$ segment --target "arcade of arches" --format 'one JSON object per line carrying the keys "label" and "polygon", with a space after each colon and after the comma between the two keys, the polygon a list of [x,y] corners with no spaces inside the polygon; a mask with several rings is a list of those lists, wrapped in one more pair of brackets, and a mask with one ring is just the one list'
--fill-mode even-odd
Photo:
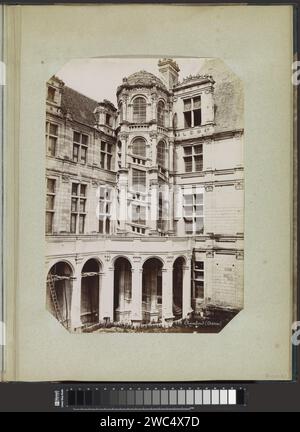
{"label": "arcade of arches", "polygon": [[178,257],[166,265],[159,257],[150,257],[135,263],[125,256],[120,256],[113,259],[108,268],[95,258],[76,264],[74,271],[70,263],[63,261],[58,262],[51,266],[47,276],[47,308],[66,328],[74,330],[81,327],[88,327],[104,321],[131,323],[135,324],[144,323],[162,323],[167,326],[175,320],[187,317],[191,310],[191,272],[185,257]]}

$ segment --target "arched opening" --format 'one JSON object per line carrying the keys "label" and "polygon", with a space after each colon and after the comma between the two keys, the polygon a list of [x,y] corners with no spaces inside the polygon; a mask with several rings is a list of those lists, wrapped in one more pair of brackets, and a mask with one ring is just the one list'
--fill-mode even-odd
{"label": "arched opening", "polygon": [[116,259],[114,266],[114,321],[117,322],[119,321],[128,322],[130,321],[131,306],[132,290],[132,276],[131,265],[127,258],[120,257]]}
{"label": "arched opening", "polygon": [[178,123],[178,118],[177,113],[174,113],[172,121],[173,125],[173,128],[176,129],[177,129]]}
{"label": "arched opening", "polygon": [[183,257],[180,257],[175,260],[173,267],[173,314],[176,320],[182,318],[183,293],[183,276],[185,261]]}
{"label": "arched opening", "polygon": [[146,157],[146,141],[142,138],[136,138],[133,140],[132,147],[132,151],[133,155],[144,157]]}
{"label": "arched opening", "polygon": [[164,141],[159,141],[159,143],[157,145],[157,164],[162,167],[165,167],[166,159],[166,146]]}
{"label": "arched opening", "polygon": [[146,102],[145,98],[141,97],[136,97],[133,102],[133,122],[136,123],[142,123],[146,122]]}
{"label": "arched opening", "polygon": [[82,269],[81,278],[81,304],[80,315],[82,324],[86,325],[90,325],[99,322],[99,301],[100,279],[100,266],[99,262],[95,259],[89,259],[84,265]]}
{"label": "arched opening", "polygon": [[142,316],[144,322],[156,322],[161,319],[162,313],[162,263],[159,259],[155,258],[150,258],[146,260],[143,266],[142,285]]}
{"label": "arched opening", "polygon": [[157,120],[158,126],[160,126],[164,127],[165,125],[165,105],[163,101],[159,101],[157,105]]}
{"label": "arched opening", "polygon": [[72,282],[73,272],[71,266],[65,262],[58,262],[52,266],[47,276],[47,298],[46,302],[47,308],[51,314],[53,314],[62,325],[67,328],[70,328],[71,320],[71,311],[72,289]]}

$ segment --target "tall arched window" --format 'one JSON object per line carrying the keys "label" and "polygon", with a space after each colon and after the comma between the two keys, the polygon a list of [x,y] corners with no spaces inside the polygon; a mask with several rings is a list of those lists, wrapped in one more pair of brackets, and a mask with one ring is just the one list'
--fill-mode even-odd
{"label": "tall arched window", "polygon": [[164,127],[165,125],[165,106],[163,101],[159,101],[157,107],[157,121],[158,125]]}
{"label": "tall arched window", "polygon": [[132,153],[137,156],[146,157],[146,143],[144,139],[142,138],[135,138],[132,144]]}
{"label": "tall arched window", "polygon": [[142,97],[138,97],[134,99],[133,104],[133,122],[136,123],[141,123],[146,122],[146,100]]}
{"label": "tall arched window", "polygon": [[160,140],[157,146],[157,164],[163,167],[165,167],[166,159],[166,149],[165,142]]}

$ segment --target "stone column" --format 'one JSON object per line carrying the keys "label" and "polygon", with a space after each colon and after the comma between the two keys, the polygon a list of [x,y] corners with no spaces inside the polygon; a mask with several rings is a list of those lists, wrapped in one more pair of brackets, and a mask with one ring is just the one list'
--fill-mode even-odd
{"label": "stone column", "polygon": [[214,255],[214,251],[210,250],[206,252],[206,258],[204,261],[204,296],[205,302],[210,302],[211,300],[215,301],[214,285],[213,281],[214,269],[215,262]]}
{"label": "stone column", "polygon": [[103,272],[100,278],[99,312],[99,321],[103,321],[105,318],[109,318],[112,322],[114,319],[114,268],[111,263],[107,263],[104,267]]}
{"label": "stone column", "polygon": [[126,168],[126,161],[127,147],[128,133],[124,133],[124,132],[119,135],[119,138],[121,142],[121,168]]}
{"label": "stone column", "polygon": [[155,120],[155,121],[159,120],[157,118],[157,94],[156,92],[152,92],[151,96],[152,106],[152,116],[151,120]]}
{"label": "stone column", "polygon": [[140,324],[142,320],[142,276],[143,270],[140,263],[140,259],[136,262],[135,262],[132,268],[132,297],[131,306],[132,304],[131,320],[134,325]]}
{"label": "stone column", "polygon": [[76,258],[76,265],[74,277],[72,280],[72,285],[71,308],[71,330],[76,332],[76,329],[80,328],[82,324],[81,321],[81,274],[82,262],[82,258]]}
{"label": "stone column", "polygon": [[213,185],[209,183],[205,185],[204,204],[205,202],[204,211],[204,234],[214,233],[215,231],[216,218],[215,215],[216,211],[215,210],[215,196],[214,187]]}
{"label": "stone column", "polygon": [[190,259],[187,266],[183,266],[183,277],[182,296],[183,294],[182,303],[182,317],[185,318],[192,312],[191,299],[191,272]]}
{"label": "stone column", "polygon": [[150,219],[149,223],[150,227],[150,234],[154,235],[155,234],[157,233],[157,227],[158,207],[158,184],[157,180],[154,179],[150,181]]}
{"label": "stone column", "polygon": [[128,94],[124,92],[123,93],[123,122],[126,121],[128,121]]}
{"label": "stone column", "polygon": [[124,321],[125,303],[125,266],[123,262],[123,265],[120,267],[119,282],[118,292],[119,296],[119,304],[117,310],[119,314],[119,319],[120,321]]}
{"label": "stone column", "polygon": [[174,170],[174,142],[175,141],[171,140],[169,142],[169,163],[168,168],[170,172],[173,172]]}
{"label": "stone column", "polygon": [[152,152],[151,165],[152,167],[156,167],[157,163],[157,133],[153,131],[150,132],[151,144],[151,154]]}
{"label": "stone column", "polygon": [[162,268],[162,319],[164,326],[168,326],[172,324],[174,318],[173,313],[173,268],[170,264],[167,268]]}

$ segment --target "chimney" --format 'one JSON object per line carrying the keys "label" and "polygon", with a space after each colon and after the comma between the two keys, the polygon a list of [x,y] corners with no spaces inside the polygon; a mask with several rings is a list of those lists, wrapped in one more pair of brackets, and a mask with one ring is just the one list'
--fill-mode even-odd
{"label": "chimney", "polygon": [[172,88],[178,84],[179,71],[180,71],[178,64],[172,59],[170,58],[163,58],[158,61],[158,64],[160,76],[161,79],[168,89],[169,90],[173,89]]}

